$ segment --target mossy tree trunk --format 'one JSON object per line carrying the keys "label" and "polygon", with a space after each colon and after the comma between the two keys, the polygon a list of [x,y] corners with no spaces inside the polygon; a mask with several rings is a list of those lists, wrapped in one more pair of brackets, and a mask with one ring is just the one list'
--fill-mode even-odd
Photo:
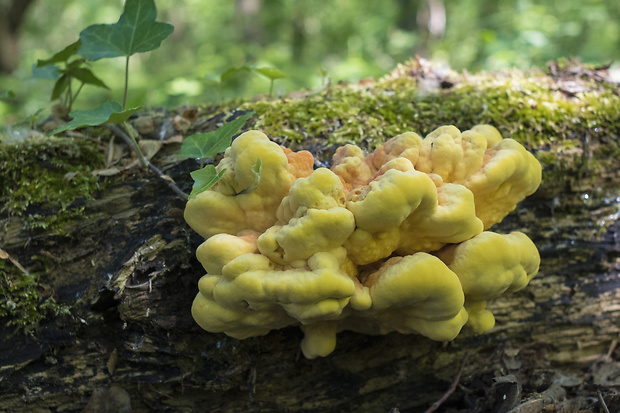
{"label": "mossy tree trunk", "polygon": [[[336,351],[326,358],[307,360],[298,351],[302,334],[296,327],[241,341],[202,331],[193,321],[189,312],[203,270],[193,255],[201,240],[182,220],[183,203],[162,181],[139,169],[107,179],[107,186],[83,203],[83,216],[52,230],[29,230],[24,218],[1,216],[0,247],[27,269],[36,269],[47,296],[67,305],[56,317],[47,317],[27,334],[5,326],[0,334],[0,411],[82,411],[90,400],[86,412],[107,405],[115,412],[130,404],[134,412],[149,411],[307,411],[421,411],[437,400],[449,385],[466,353],[468,357],[458,389],[444,406],[467,411],[507,411],[535,392],[541,396],[528,402],[533,409],[564,401],[587,410],[603,406],[596,391],[609,407],[620,403],[613,390],[620,386],[620,358],[614,345],[620,334],[620,186],[617,125],[606,134],[583,128],[588,135],[572,139],[569,147],[557,139],[540,140],[529,145],[543,161],[545,179],[540,189],[493,229],[499,232],[525,231],[539,248],[542,259],[540,272],[525,290],[489,304],[498,321],[492,332],[477,336],[465,331],[451,343],[438,343],[417,335],[369,336],[345,332],[339,334]],[[161,152],[153,161],[188,193],[191,186],[189,172],[197,167],[193,160],[177,161],[173,149]]]}

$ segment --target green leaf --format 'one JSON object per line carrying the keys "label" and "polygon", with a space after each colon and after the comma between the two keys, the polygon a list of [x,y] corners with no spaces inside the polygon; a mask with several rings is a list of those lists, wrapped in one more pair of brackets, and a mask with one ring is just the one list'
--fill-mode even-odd
{"label": "green leaf", "polygon": [[198,158],[206,158],[213,157],[219,153],[224,151],[230,146],[232,138],[246,122],[248,118],[254,114],[254,112],[250,112],[230,122],[226,123],[221,127],[214,131],[206,133],[200,133],[192,135],[186,138],[177,156],[179,157]]}
{"label": "green leaf", "polygon": [[0,90],[0,100],[3,101],[8,101],[13,100],[16,96],[16,94],[11,90]]}
{"label": "green leaf", "polygon": [[51,58],[42,60],[38,60],[36,64],[38,68],[41,67],[54,64],[68,61],[69,58],[77,53],[80,48],[81,44],[81,39],[71,44],[61,51],[52,56]]}
{"label": "green leaf", "polygon": [[259,68],[255,71],[264,76],[273,81],[273,80],[285,78],[287,77],[283,72],[279,70],[274,68],[265,67],[263,68]]}
{"label": "green leaf", "polygon": [[32,77],[38,79],[55,80],[60,77],[60,71],[58,67],[54,65],[40,67],[39,68],[35,62],[32,67]]}
{"label": "green leaf", "polygon": [[102,82],[100,79],[95,76],[90,69],[86,68],[78,68],[74,69],[70,69],[67,73],[71,76],[86,84],[88,84],[108,89],[110,88]]}
{"label": "green leaf", "polygon": [[208,165],[203,168],[192,172],[190,174],[194,181],[195,181],[190,194],[189,199],[209,189],[219,181],[222,177],[226,169],[224,169],[218,173],[214,165]]}
{"label": "green leaf", "polygon": [[54,86],[51,97],[52,102],[53,101],[59,98],[62,94],[68,87],[69,83],[69,77],[65,74],[63,74],[57,81]]}
{"label": "green leaf", "polygon": [[170,24],[155,21],[157,12],[154,0],[126,0],[124,10],[117,23],[92,25],[84,29],[80,34],[82,45],[78,52],[88,59],[94,61],[104,58],[110,58],[122,56],[130,56],[134,54],[150,51],[159,48],[162,41],[172,34],[174,27]]}
{"label": "green leaf", "polygon": [[128,120],[130,116],[139,110],[143,109],[140,105],[139,107],[136,107],[128,109],[123,111],[121,107],[121,111],[114,112],[110,115],[109,119],[105,122],[110,123],[122,123]]}
{"label": "green leaf", "polygon": [[83,66],[86,61],[86,59],[82,58],[80,59],[76,59],[71,62],[67,64],[67,70],[74,70]]}
{"label": "green leaf", "polygon": [[221,76],[220,79],[221,82],[224,82],[229,79],[241,73],[249,73],[253,70],[249,66],[245,65],[240,67],[235,68],[235,67],[227,69]]}
{"label": "green leaf", "polygon": [[140,106],[123,111],[121,105],[116,102],[106,102],[98,107],[90,110],[79,110],[69,113],[73,120],[51,132],[52,135],[56,134],[63,131],[75,129],[86,126],[96,126],[107,122],[114,123],[120,123],[126,121],[132,114],[141,109]]}
{"label": "green leaf", "polygon": [[220,83],[221,81],[221,76],[213,73],[209,73],[204,75],[204,79],[210,82],[216,83]]}

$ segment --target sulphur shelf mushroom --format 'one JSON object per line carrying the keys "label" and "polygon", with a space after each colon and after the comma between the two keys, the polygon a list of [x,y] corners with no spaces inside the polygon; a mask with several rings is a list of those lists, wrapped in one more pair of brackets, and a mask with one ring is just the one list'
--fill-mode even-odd
{"label": "sulphur shelf mushroom", "polygon": [[[524,288],[538,270],[540,259],[534,243],[523,233],[498,234],[487,230],[500,221],[540,185],[542,168],[534,156],[513,139],[504,139],[491,125],[479,125],[461,133],[455,126],[442,126],[423,138],[411,131],[394,137],[368,155],[354,144],[337,149],[332,167],[313,170],[313,157],[307,151],[293,152],[274,143],[260,131],[248,131],[235,139],[216,169],[225,170],[222,182],[188,200],[184,216],[189,225],[206,239],[196,252],[207,274],[201,278],[192,308],[193,319],[205,330],[243,339],[292,325],[305,331],[301,349],[307,358],[326,356],[335,349],[337,332],[347,329],[367,334],[418,333],[437,341],[453,340],[465,325],[478,334],[492,329],[495,319],[486,306],[486,302]],[[252,168],[260,157],[262,164],[260,180],[254,191],[243,191],[255,181]]]}

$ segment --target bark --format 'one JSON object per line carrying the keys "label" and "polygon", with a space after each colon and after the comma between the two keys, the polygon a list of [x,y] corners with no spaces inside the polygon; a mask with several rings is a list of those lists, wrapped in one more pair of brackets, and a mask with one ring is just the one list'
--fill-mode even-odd
{"label": "bark", "polygon": [[[182,220],[183,203],[163,182],[140,170],[116,180],[85,205],[85,216],[59,231],[24,231],[20,219],[1,217],[6,230],[0,237],[1,248],[22,261],[36,255],[49,257],[45,282],[53,286],[58,302],[75,302],[70,314],[45,323],[34,332],[35,338],[2,330],[0,343],[0,411],[92,411],[120,393],[119,404],[136,412],[158,411],[265,412],[421,411],[440,398],[458,371],[462,359],[469,354],[457,391],[442,406],[450,411],[507,411],[526,395],[540,394],[527,402],[535,412],[554,404],[586,409],[602,408],[596,390],[611,410],[620,402],[612,390],[620,386],[618,352],[614,346],[620,332],[620,222],[620,177],[617,160],[597,178],[575,174],[569,184],[559,187],[557,182],[544,182],[540,190],[517,207],[494,231],[523,230],[539,247],[542,259],[540,272],[525,290],[489,303],[497,321],[493,331],[480,336],[465,332],[451,343],[438,343],[417,335],[370,336],[347,332],[339,333],[336,351],[326,358],[307,360],[298,351],[302,334],[296,327],[241,341],[203,331],[193,322],[189,310],[204,271],[193,255],[201,240]],[[174,156],[163,153],[154,162],[188,192],[193,161],[178,162]],[[563,159],[567,162],[586,156],[589,149],[579,145]],[[618,145],[618,136],[608,137],[606,145]]]}

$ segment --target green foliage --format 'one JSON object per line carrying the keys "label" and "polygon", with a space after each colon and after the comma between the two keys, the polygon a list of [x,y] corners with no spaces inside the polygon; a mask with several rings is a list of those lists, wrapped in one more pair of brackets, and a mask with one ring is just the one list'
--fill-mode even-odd
{"label": "green foliage", "polygon": [[[85,126],[98,125],[106,122],[123,123],[139,108],[135,108],[125,111],[128,88],[128,71],[129,57],[136,53],[146,52],[156,49],[175,30],[172,25],[155,21],[157,13],[154,0],[127,0],[122,14],[117,23],[108,25],[104,24],[91,25],[80,33],[80,39],[65,48],[48,59],[38,61],[33,72],[35,76],[46,78],[57,78],[52,94],[52,101],[64,95],[63,101],[69,112],[83,85],[87,84],[107,88],[107,86],[88,69],[82,66],[89,60],[94,61],[106,58],[126,56],[125,83],[123,105],[113,102],[106,102],[94,109],[86,111],[76,111],[71,113],[73,120],[52,132],[52,134]],[[72,91],[72,79],[80,80],[82,84],[76,92]],[[83,58],[71,60],[78,52]],[[56,63],[64,63],[64,68],[57,67]]]}
{"label": "green foliage", "polygon": [[125,110],[128,91],[129,59],[133,54],[150,51],[158,48],[161,44],[175,29],[172,25],[155,21],[157,13],[154,0],[126,0],[124,9],[117,23],[109,25],[104,24],[92,25],[83,30],[80,34],[80,40],[52,57],[46,64],[66,58],[76,53],[80,54],[93,61],[105,58],[126,56],[125,73],[125,83],[122,106],[115,102],[106,102],[94,109],[83,111],[76,111],[71,113],[72,121],[54,130],[52,134],[85,126],[99,125],[105,123],[121,123],[126,131],[122,136],[137,154],[141,163],[146,167],[148,162],[141,152],[134,133],[126,124],[126,120],[141,107]]}
{"label": "green foliage", "polygon": [[230,67],[219,76],[212,74],[205,75],[205,79],[215,81],[221,89],[226,82],[241,74],[247,74],[256,73],[270,80],[269,96],[273,96],[273,87],[276,80],[287,78],[286,74],[276,68],[268,67],[257,67],[246,65],[237,67]]}
{"label": "green foliage", "polygon": [[232,138],[240,129],[244,125],[248,118],[252,116],[255,112],[250,112],[231,121],[226,123],[216,130],[211,132],[194,134],[186,138],[177,156],[180,157],[197,158],[201,159],[213,157],[230,146]]}
{"label": "green foliage", "polygon": [[26,274],[22,272],[6,259],[0,259],[0,319],[4,327],[9,327],[29,333],[44,319],[64,314],[69,314],[69,308],[65,305],[58,304],[55,300],[38,282],[38,274]]}
{"label": "green foliage", "polygon": [[273,68],[266,67],[264,68],[256,68],[256,72],[264,76],[270,80],[270,84],[269,95],[271,97],[273,93],[273,88],[275,80],[282,79],[287,77],[283,72],[277,69]]}
{"label": "green foliage", "polygon": [[[206,158],[211,158],[224,151],[231,145],[232,137],[237,133],[249,118],[255,113],[251,112],[226,123],[221,127],[214,131],[206,133],[200,133],[192,135],[186,138],[177,156],[182,157],[198,158],[202,160],[201,166]],[[217,172],[214,166],[211,164],[191,173],[194,183],[189,199],[199,194],[207,190],[221,180],[226,169]],[[260,177],[260,172],[262,164],[259,157],[256,164],[252,169],[256,177],[254,188],[258,185]]]}
{"label": "green foliage", "polygon": [[141,53],[151,51],[160,47],[162,41],[171,35],[175,28],[169,23],[155,22],[157,13],[154,0],[126,0],[124,10],[117,23],[113,24],[99,24],[89,26],[80,33],[82,44],[78,52],[88,59],[94,61],[104,58],[110,58],[123,56],[128,57],[136,53]]}
{"label": "green foliage", "polygon": [[52,135],[68,130],[71,130],[86,126],[96,126],[105,123],[124,123],[132,114],[141,109],[141,107],[132,108],[127,110],[123,110],[120,104],[116,102],[104,102],[103,104],[96,108],[89,110],[77,110],[70,113],[71,121],[63,125],[51,132]]}
{"label": "green foliage", "polygon": [[[35,66],[33,66],[33,76],[41,78],[54,79],[56,80],[51,97],[51,101],[61,98],[62,103],[70,111],[83,86],[87,84],[107,89],[109,89],[89,68],[85,67],[86,59],[80,58],[72,59],[76,55],[81,44],[80,39],[54,55],[50,58],[42,60],[38,60]],[[72,84],[74,79],[82,83],[74,92]],[[55,64],[62,64],[60,67]]]}
{"label": "green foliage", "polygon": [[155,21],[157,13],[154,0],[126,0],[124,10],[116,24],[102,24],[92,25],[83,30],[80,34],[81,46],[78,52],[89,59],[94,61],[104,58],[126,56],[125,73],[125,84],[123,98],[122,109],[125,109],[128,91],[129,59],[133,54],[151,51],[160,47],[162,41],[172,34],[174,27],[170,24]]}
{"label": "green foliage", "polygon": [[189,198],[190,199],[203,192],[209,189],[222,179],[226,169],[224,169],[217,173],[215,166],[210,164],[202,168],[192,172],[190,174],[194,182]]}
{"label": "green foliage", "polygon": [[0,90],[0,101],[9,101],[13,99],[15,99],[16,95],[14,94],[16,93],[11,90]]}
{"label": "green foliage", "polygon": [[18,143],[3,142],[0,146],[0,203],[2,210],[24,218],[30,228],[54,228],[69,220],[80,216],[83,208],[83,200],[92,198],[93,193],[101,188],[98,177],[92,175],[92,171],[103,166],[103,159],[99,150],[88,141],[63,138],[47,138],[45,139],[31,139]]}
{"label": "green foliage", "polygon": [[[583,61],[601,64],[619,61],[620,39],[620,11],[617,0],[544,2],[501,0],[465,0],[457,2],[432,2],[445,8],[445,27],[442,33],[429,31],[427,2],[418,0],[373,2],[358,0],[325,3],[317,0],[299,2],[278,0],[258,2],[258,8],[249,11],[239,6],[244,2],[206,0],[187,2],[157,2],[158,19],[175,23],[175,34],[162,43],[163,50],[157,53],[133,56],[141,70],[132,73],[129,108],[147,102],[153,106],[196,105],[266,93],[270,82],[259,77],[233,76],[221,88],[205,80],[204,73],[224,73],[228,68],[249,65],[260,67],[276,67],[288,76],[275,82],[273,93],[279,95],[302,89],[316,89],[323,86],[328,73],[332,83],[381,76],[415,55],[443,62],[455,69],[467,68],[471,72],[487,69],[542,67],[550,60],[568,56],[579,56]],[[59,45],[74,42],[76,33],[72,28],[82,28],[94,23],[115,22],[119,19],[118,3],[102,0],[63,0],[61,8],[54,2],[37,2],[23,27],[22,46],[23,61],[15,77],[0,79],[0,89],[11,89],[19,95],[9,103],[0,103],[0,115],[17,113],[18,119],[36,111],[52,92],[29,78],[31,63]],[[118,68],[118,62],[102,58],[92,70],[113,90],[122,90],[123,76],[112,76]],[[92,107],[109,98],[109,92],[101,88],[85,87],[79,98]]]}
{"label": "green foliage", "polygon": [[406,76],[390,77],[368,86],[348,85],[332,85],[318,93],[308,94],[302,98],[249,102],[240,107],[245,110],[254,110],[257,114],[256,127],[271,136],[297,141],[310,137],[322,140],[328,145],[354,142],[371,148],[405,131],[414,131],[424,136],[440,125],[453,124],[464,131],[479,123],[490,123],[497,127],[504,136],[513,138],[528,146],[545,141],[571,141],[576,136],[583,136],[586,128],[594,128],[602,136],[614,136],[620,133],[620,101],[613,92],[595,85],[578,100],[571,99],[555,91],[552,85],[543,83],[544,76],[539,72],[522,74],[516,73],[483,74],[458,80],[456,88],[427,90],[420,88],[416,79]]}

